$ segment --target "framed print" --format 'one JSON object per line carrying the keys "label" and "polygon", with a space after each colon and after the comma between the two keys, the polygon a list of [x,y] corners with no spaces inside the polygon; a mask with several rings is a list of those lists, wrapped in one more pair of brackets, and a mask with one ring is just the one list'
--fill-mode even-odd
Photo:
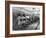
{"label": "framed print", "polygon": [[44,9],[45,11],[44,3],[40,3],[30,2],[26,2],[12,1],[6,1],[5,6],[5,21],[6,19],[5,24],[6,24],[5,27],[5,36],[8,37],[15,37],[22,36],[26,36],[39,35],[44,35],[45,33],[45,28],[44,30],[45,26],[45,14]]}

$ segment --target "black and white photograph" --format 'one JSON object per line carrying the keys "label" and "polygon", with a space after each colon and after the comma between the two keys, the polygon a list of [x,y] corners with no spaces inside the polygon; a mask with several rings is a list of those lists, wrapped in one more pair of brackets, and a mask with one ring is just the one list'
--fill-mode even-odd
{"label": "black and white photograph", "polygon": [[13,15],[13,19],[12,17],[13,21],[13,30],[39,30],[40,28],[40,18],[39,15],[40,17],[39,11],[40,13],[40,9],[38,8],[25,7],[12,7]]}

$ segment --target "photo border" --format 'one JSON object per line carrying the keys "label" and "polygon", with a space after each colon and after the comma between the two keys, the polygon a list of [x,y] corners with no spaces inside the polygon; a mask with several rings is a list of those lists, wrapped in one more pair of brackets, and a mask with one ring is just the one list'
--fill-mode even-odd
{"label": "photo border", "polygon": [[[20,5],[16,4],[10,4],[10,34],[16,34],[27,33],[35,33],[42,32],[42,14],[43,16],[42,10],[42,6],[40,6],[34,5],[36,6],[32,5],[24,5],[18,4]],[[24,7],[24,8],[28,7],[35,8],[39,8],[40,10],[39,15],[40,13],[40,29],[38,30],[24,30],[20,31],[19,29],[19,32],[15,30],[12,30],[13,28],[12,29],[13,23],[12,19],[13,21],[12,17],[13,18],[12,14],[13,15],[12,7]]]}
{"label": "photo border", "polygon": [[[29,36],[40,35],[44,35],[45,33],[45,7],[44,3],[40,3],[32,2],[26,2],[14,1],[5,1],[5,37],[12,37],[25,36]],[[36,5],[43,6],[42,13],[43,11],[43,17],[42,17],[43,19],[42,26],[43,24],[42,28],[42,32],[40,33],[41,32],[37,33],[31,33],[19,34],[10,34],[10,4],[15,4],[28,5]]]}

